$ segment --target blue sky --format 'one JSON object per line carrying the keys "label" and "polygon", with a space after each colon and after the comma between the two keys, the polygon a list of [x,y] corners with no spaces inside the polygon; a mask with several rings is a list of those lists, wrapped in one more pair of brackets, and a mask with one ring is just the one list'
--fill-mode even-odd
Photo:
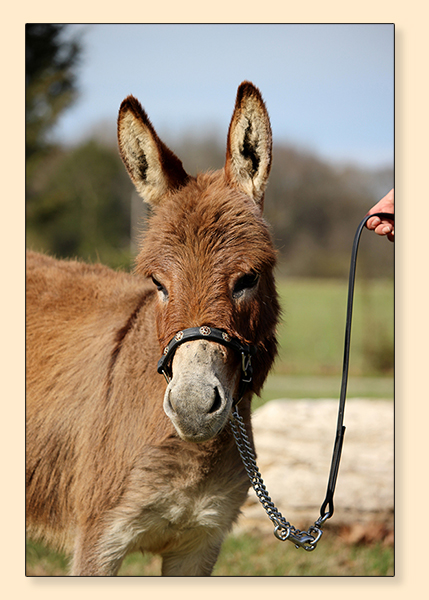
{"label": "blue sky", "polygon": [[128,93],[138,97],[156,128],[168,145],[185,133],[203,137],[208,130],[225,140],[238,85],[247,78],[260,88],[269,110],[275,142],[291,143],[333,162],[354,162],[367,167],[391,166],[393,162],[394,122],[394,28],[391,24],[213,25],[88,24],[71,26],[69,33],[81,31],[84,50],[78,73],[79,101],[62,116],[55,133],[57,139],[67,142],[77,141],[89,133],[99,122],[114,127],[120,102]]}

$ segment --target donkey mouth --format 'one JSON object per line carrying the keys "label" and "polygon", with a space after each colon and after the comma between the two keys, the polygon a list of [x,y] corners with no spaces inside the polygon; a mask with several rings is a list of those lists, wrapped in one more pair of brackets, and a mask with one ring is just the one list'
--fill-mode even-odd
{"label": "donkey mouth", "polygon": [[223,428],[223,425],[219,427],[219,429],[214,430],[211,427],[209,432],[205,429],[197,431],[192,431],[187,429],[186,426],[179,425],[173,421],[173,424],[177,433],[182,440],[188,442],[197,443],[203,443],[209,441],[213,439],[220,433]]}

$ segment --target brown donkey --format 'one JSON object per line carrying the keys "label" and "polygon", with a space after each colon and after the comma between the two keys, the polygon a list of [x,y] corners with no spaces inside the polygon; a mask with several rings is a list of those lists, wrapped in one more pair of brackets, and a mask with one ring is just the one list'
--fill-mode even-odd
{"label": "brown donkey", "polygon": [[[31,252],[27,256],[27,507],[28,533],[73,553],[72,575],[115,575],[127,553],[138,550],[161,554],[163,575],[210,575],[225,536],[237,518],[250,485],[235,445],[229,422],[233,405],[237,400],[251,439],[250,404],[252,394],[260,391],[276,354],[275,327],[280,313],[273,275],[275,255],[268,228],[262,217],[264,193],[271,165],[271,130],[267,112],[258,89],[246,81],[239,88],[227,140],[225,169],[192,177],[185,172],[179,159],[161,142],[139,102],[131,96],[122,102],[117,123],[120,154],[139,193],[153,209],[133,274],[115,272],[103,266],[58,260]],[[252,381],[249,385],[242,351],[249,344],[255,349]],[[167,382],[157,372],[157,361],[169,343],[164,366]]]}

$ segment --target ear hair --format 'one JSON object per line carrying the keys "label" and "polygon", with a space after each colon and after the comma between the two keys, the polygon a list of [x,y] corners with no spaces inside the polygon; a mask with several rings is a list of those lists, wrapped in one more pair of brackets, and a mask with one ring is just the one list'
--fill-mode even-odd
{"label": "ear hair", "polygon": [[138,100],[132,96],[128,96],[122,103],[119,111],[117,128],[119,149],[120,155],[137,190],[146,202],[152,205],[157,205],[165,194],[178,189],[186,183],[188,176],[184,170],[181,162],[177,157],[158,137],[146,113],[141,106]]}
{"label": "ear hair", "polygon": [[271,167],[272,151],[272,133],[268,114],[260,92],[252,83],[244,81],[238,88],[235,106],[228,133],[225,169],[227,180],[249,196],[259,205],[262,211],[264,195]]}

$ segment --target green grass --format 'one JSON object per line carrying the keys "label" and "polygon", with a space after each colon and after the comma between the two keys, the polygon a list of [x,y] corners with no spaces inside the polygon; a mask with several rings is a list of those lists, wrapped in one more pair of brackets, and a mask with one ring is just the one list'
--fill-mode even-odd
{"label": "green grass", "polygon": [[[298,375],[327,376],[341,373],[343,354],[347,300],[347,282],[334,280],[286,280],[282,279],[277,282],[283,313],[282,322],[278,330],[280,351],[273,373],[279,375]],[[389,280],[364,280],[356,283],[354,298],[354,307],[351,342],[350,375],[358,376],[391,375],[393,366],[393,282]]]}
{"label": "green grass", "polygon": [[[277,282],[283,314],[281,323],[278,329],[279,355],[262,391],[261,398],[254,398],[253,408],[257,408],[269,400],[280,398],[338,398],[340,392],[344,350],[345,320],[347,304],[347,281],[293,279],[289,280],[282,279]],[[367,281],[357,282],[355,287],[348,388],[347,397],[384,398],[393,398],[394,323],[393,292],[393,282],[389,280]]]}
{"label": "green grass", "polygon": [[[326,531],[316,550],[309,552],[298,550],[289,542],[281,542],[273,536],[260,536],[247,534],[231,535],[226,539],[213,572],[213,576],[377,576],[392,576],[394,572],[394,553],[392,544],[382,540],[365,544],[349,544],[339,535]],[[27,576],[61,576],[67,574],[66,557],[48,550],[42,545],[28,542]],[[143,556],[139,553],[133,553],[126,558],[119,572],[119,576],[161,576],[161,560],[159,556],[148,555]]]}
{"label": "green grass", "polygon": [[67,574],[68,566],[68,561],[66,555],[62,553],[53,551],[47,546],[41,543],[37,543],[27,539],[26,548],[26,575],[35,576],[59,576]]}

